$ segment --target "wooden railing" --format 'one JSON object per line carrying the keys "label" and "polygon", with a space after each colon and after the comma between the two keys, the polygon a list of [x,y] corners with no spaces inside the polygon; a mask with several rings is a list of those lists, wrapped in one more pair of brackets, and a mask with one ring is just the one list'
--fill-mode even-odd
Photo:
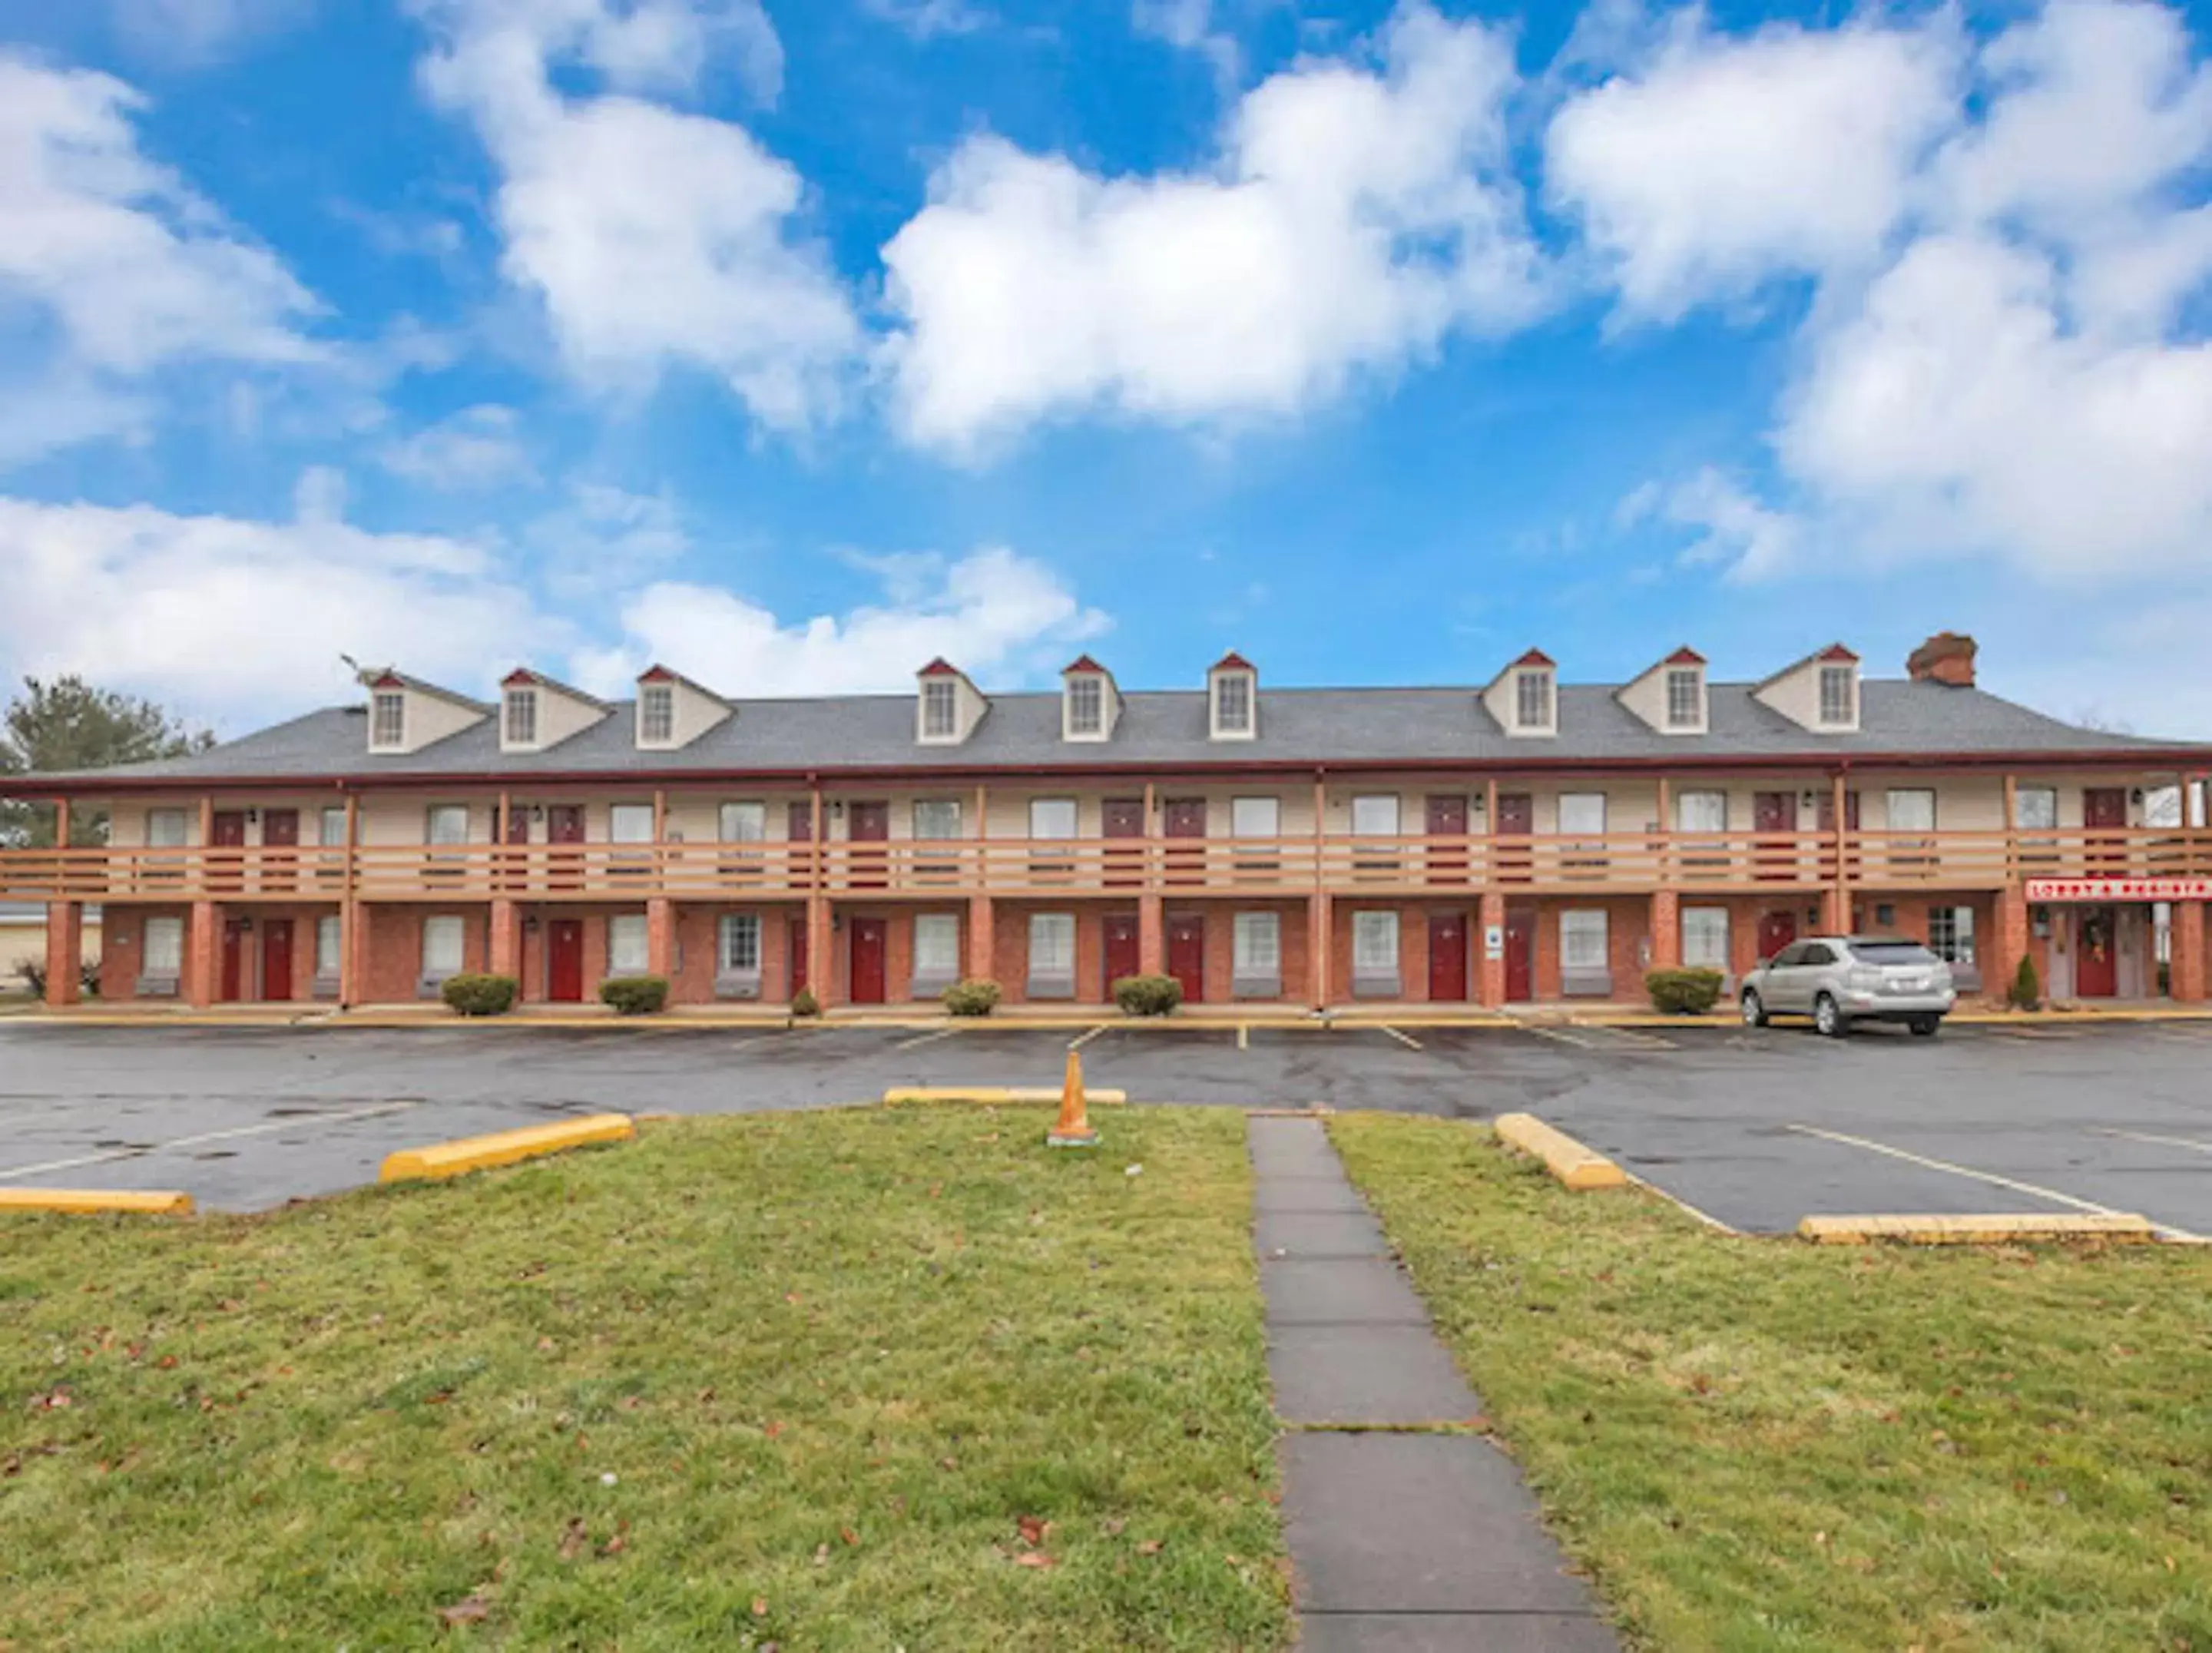
{"label": "wooden railing", "polygon": [[2212,877],[2212,830],[2078,830],[2029,831],[1729,834],[1619,833],[1592,836],[1089,839],[703,843],[303,848],[84,848],[0,851],[0,899],[105,901],[336,901],[349,892],[370,900],[792,897],[821,890],[845,898],[1132,894],[1421,896],[1489,888],[1526,893],[1632,893],[1658,889],[1749,894],[1783,889],[1996,889],[2027,878]]}

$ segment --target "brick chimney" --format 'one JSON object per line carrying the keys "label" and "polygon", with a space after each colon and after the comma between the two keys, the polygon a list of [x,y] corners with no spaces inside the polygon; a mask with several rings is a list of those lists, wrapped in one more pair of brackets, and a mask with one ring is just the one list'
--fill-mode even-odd
{"label": "brick chimney", "polygon": [[1934,682],[1954,687],[1973,687],[1976,680],[1975,659],[1978,647],[1972,637],[1946,630],[1933,635],[1912,653],[1907,660],[1907,671],[1912,680]]}

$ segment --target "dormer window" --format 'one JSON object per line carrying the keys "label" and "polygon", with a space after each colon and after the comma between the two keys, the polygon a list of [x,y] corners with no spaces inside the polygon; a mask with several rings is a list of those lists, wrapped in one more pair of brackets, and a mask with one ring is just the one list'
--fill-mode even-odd
{"label": "dormer window", "polygon": [[1096,738],[1103,732],[1104,694],[1103,680],[1091,674],[1078,674],[1068,678],[1066,685],[1066,736],[1071,738]]}
{"label": "dormer window", "polygon": [[673,743],[675,725],[675,696],[673,685],[665,683],[649,683],[641,686],[638,711],[638,742],[643,746],[665,746]]}
{"label": "dormer window", "polygon": [[921,685],[921,738],[925,740],[954,740],[958,735],[957,685],[950,677],[926,679]]}
{"label": "dormer window", "polygon": [[503,719],[503,744],[511,748],[535,747],[538,738],[538,697],[534,687],[508,688],[504,694]]}
{"label": "dormer window", "polygon": [[404,691],[397,690],[380,690],[373,692],[370,742],[372,749],[392,750],[404,747],[405,739],[405,698]]}
{"label": "dormer window", "polygon": [[1823,726],[1849,727],[1857,723],[1856,667],[1846,664],[1831,664],[1821,666],[1819,677],[1819,718]]}
{"label": "dormer window", "polygon": [[1694,730],[1704,723],[1702,672],[1694,666],[1668,667],[1665,678],[1667,720],[1669,728]]}
{"label": "dormer window", "polygon": [[1523,667],[1517,672],[1515,694],[1516,726],[1523,731],[1547,731],[1553,726],[1553,679],[1551,669],[1541,667]]}

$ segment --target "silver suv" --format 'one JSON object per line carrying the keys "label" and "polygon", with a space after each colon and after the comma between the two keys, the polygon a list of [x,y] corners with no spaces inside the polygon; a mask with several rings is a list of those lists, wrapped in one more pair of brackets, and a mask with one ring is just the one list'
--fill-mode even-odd
{"label": "silver suv", "polygon": [[1753,1026],[1765,1026],[1772,1015],[1808,1014],[1822,1035],[1841,1037],[1856,1020],[1903,1022],[1915,1036],[1933,1036],[1958,997],[1948,965],[1920,943],[1895,938],[1814,937],[1794,942],[1751,971],[1741,985],[1740,1000],[1743,1022]]}

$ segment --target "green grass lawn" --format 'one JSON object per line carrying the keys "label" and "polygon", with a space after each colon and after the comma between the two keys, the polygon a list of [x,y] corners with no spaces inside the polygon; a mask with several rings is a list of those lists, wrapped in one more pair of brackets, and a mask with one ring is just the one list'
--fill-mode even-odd
{"label": "green grass lawn", "polygon": [[732,1118],[653,1126],[639,1141],[442,1186],[372,1191],[258,1218],[165,1221],[9,1218],[0,1230],[0,1646],[238,1650],[267,1646],[890,1649],[1279,1648],[1288,1632],[1242,1117],[1229,1110],[1108,1110],[1098,1152],[1048,1153],[1043,1110],[944,1109]]}
{"label": "green grass lawn", "polygon": [[1358,1115],[1332,1121],[1332,1137],[1405,1256],[1440,1326],[1568,1543],[1638,1639],[1665,1650],[2106,1650],[2118,1653],[2212,1650],[2212,1253],[2178,1249],[1840,1249],[1717,1236],[1646,1194],[1571,1195],[1499,1150],[1486,1129],[1427,1119]]}

